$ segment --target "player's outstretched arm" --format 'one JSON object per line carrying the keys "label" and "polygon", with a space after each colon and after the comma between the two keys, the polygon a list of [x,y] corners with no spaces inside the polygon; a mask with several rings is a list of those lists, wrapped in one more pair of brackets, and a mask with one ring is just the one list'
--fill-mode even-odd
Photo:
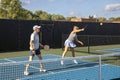
{"label": "player's outstretched arm", "polygon": [[79,32],[84,31],[84,28],[76,30],[72,31],[75,33]]}
{"label": "player's outstretched arm", "polygon": [[85,44],[81,41],[77,39],[75,40],[82,45],[83,45]]}

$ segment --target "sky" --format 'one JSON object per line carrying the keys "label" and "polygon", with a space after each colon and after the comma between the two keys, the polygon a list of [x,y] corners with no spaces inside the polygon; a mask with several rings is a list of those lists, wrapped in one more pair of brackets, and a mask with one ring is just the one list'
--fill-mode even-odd
{"label": "sky", "polygon": [[47,12],[51,14],[58,14],[62,15],[66,17],[75,16],[81,18],[83,18],[89,16],[89,15],[97,17],[103,17],[107,18],[114,17],[120,17],[120,0],[20,0],[22,3],[22,7],[31,11],[34,12],[37,10],[42,10]]}

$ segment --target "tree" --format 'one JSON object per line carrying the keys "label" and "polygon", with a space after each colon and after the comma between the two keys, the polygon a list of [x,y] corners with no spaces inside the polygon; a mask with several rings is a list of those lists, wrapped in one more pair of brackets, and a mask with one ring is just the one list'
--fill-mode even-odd
{"label": "tree", "polygon": [[1,8],[0,9],[0,18],[4,19],[7,18],[7,11]]}
{"label": "tree", "polygon": [[39,16],[39,20],[51,20],[51,15],[46,12],[41,10],[36,10],[38,11],[35,11],[34,15],[38,16],[36,17],[38,18]]}
{"label": "tree", "polygon": [[99,22],[103,22],[106,21],[106,18],[102,17],[99,17],[98,20]]}
{"label": "tree", "polygon": [[65,17],[61,15],[57,14],[54,14],[52,15],[44,11],[40,10],[35,11],[35,13],[33,13],[30,11],[21,7],[23,6],[20,4],[23,4],[19,1],[21,0],[1,0],[0,3],[0,18],[5,19],[17,19],[32,20],[65,20]]}
{"label": "tree", "polygon": [[51,16],[51,20],[65,20],[64,16],[57,14],[58,15],[54,14]]}
{"label": "tree", "polygon": [[120,17],[118,17],[114,20],[119,21],[120,21]]}
{"label": "tree", "polygon": [[0,18],[14,19],[19,19],[21,8],[22,8],[21,3],[19,0],[1,0],[0,5]]}
{"label": "tree", "polygon": [[78,18],[75,16],[71,16],[73,17],[66,17],[67,22],[68,21],[71,21],[72,18]]}
{"label": "tree", "polygon": [[112,21],[116,18],[112,17],[108,19],[110,20],[111,21]]}
{"label": "tree", "polygon": [[120,21],[120,17],[115,17],[117,18],[114,17],[109,18],[110,21]]}
{"label": "tree", "polygon": [[51,15],[45,12],[40,15],[41,20],[51,20]]}
{"label": "tree", "polygon": [[0,18],[7,18],[7,5],[9,5],[10,0],[1,0],[0,3]]}
{"label": "tree", "polygon": [[30,11],[23,8],[22,10],[21,8],[21,16],[20,14],[19,19],[32,20],[33,18],[33,13]]}

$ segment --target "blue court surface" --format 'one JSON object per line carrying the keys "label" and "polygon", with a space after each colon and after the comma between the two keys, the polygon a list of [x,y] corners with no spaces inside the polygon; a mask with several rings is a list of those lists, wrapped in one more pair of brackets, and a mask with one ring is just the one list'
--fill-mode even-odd
{"label": "blue court surface", "polygon": [[[16,62],[15,63],[23,61],[28,61],[28,57],[21,57],[17,58],[12,58],[0,60],[0,76],[0,80],[99,80],[99,68],[98,63],[90,62],[77,59],[78,63],[79,64],[75,64],[71,61],[65,61],[65,64],[63,65],[61,65],[59,61],[53,62],[55,63],[50,62],[48,63],[44,63],[44,68],[48,71],[44,73],[39,71],[39,64],[34,64],[30,65],[33,67],[30,67],[29,72],[30,74],[28,76],[24,76],[24,72],[25,66],[24,64],[18,65],[14,65],[10,64],[9,66],[5,66],[1,65],[3,63],[7,63],[12,62],[12,63]],[[101,74],[102,80],[120,80],[120,66],[118,66],[107,64],[102,64],[102,76]],[[60,58],[60,56],[54,55],[45,55],[44,57],[43,55],[43,60],[47,59],[51,59]],[[37,57],[35,57],[34,60],[37,60]]]}

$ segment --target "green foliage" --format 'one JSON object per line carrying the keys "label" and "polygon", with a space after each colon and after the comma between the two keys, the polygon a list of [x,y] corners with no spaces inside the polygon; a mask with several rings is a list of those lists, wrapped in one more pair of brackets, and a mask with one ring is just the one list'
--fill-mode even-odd
{"label": "green foliage", "polygon": [[20,13],[21,13],[19,17],[19,19],[22,19],[25,20],[23,19],[28,20],[32,20],[33,18],[33,13],[32,12],[22,8]]}
{"label": "green foliage", "polygon": [[120,21],[120,17],[114,18],[115,17],[111,17],[110,19],[109,17],[109,20],[114,21]]}
{"label": "green foliage", "polygon": [[6,15],[7,11],[1,8],[0,9],[0,18],[4,19],[7,18],[7,13]]}
{"label": "green foliage", "polygon": [[37,20],[65,20],[65,19],[62,15],[56,14],[58,15],[54,14],[52,15],[47,13],[47,12],[41,10],[37,10],[37,12],[36,10],[34,14],[38,17],[36,18],[40,18]]}
{"label": "green foliage", "polygon": [[[59,20],[63,20],[70,21],[72,17],[73,18],[77,18],[75,16],[71,17],[67,17],[65,18],[64,16],[57,14],[50,14],[44,11],[40,10],[35,11],[35,13],[32,12],[26,9],[22,8],[22,2],[21,4],[20,0],[0,0],[0,19],[15,19],[30,20],[55,20],[55,21]],[[120,17],[118,17],[116,18],[112,17],[108,19],[111,21],[120,21]],[[106,19],[107,18],[101,17],[97,19],[101,22],[106,21]]]}
{"label": "green foliage", "polygon": [[106,21],[106,18],[102,17],[99,17],[98,20],[99,22],[103,22]]}
{"label": "green foliage", "polygon": [[0,7],[0,15],[1,13],[0,18],[14,19],[19,19],[20,13],[21,7],[22,9],[21,2],[18,0],[1,0]]}
{"label": "green foliage", "polygon": [[51,15],[46,12],[45,12],[41,10],[37,10],[37,12],[36,10],[34,14],[38,16],[36,17],[40,19],[37,20],[51,20]]}
{"label": "green foliage", "polygon": [[71,16],[73,17],[66,17],[67,22],[68,21],[71,21],[72,18],[78,18],[75,16]]}
{"label": "green foliage", "polygon": [[54,14],[51,16],[51,20],[56,20],[54,21],[59,20],[65,20],[65,19],[62,15],[56,14],[58,15]]}

